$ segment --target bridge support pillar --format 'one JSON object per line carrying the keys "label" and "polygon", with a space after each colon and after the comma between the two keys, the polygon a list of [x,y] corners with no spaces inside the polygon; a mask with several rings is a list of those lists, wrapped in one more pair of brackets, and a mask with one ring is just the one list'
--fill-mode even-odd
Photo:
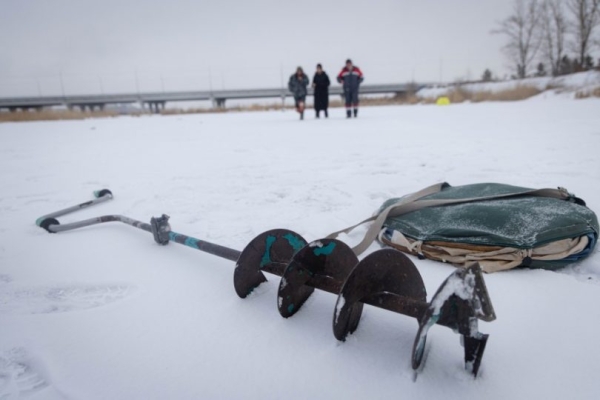
{"label": "bridge support pillar", "polygon": [[285,109],[285,96],[282,95],[281,98],[281,110],[284,111]]}
{"label": "bridge support pillar", "polygon": [[154,114],[158,114],[163,110],[165,109],[166,102],[164,101],[154,101],[150,102],[144,103],[148,105],[149,112]]}
{"label": "bridge support pillar", "polygon": [[222,98],[212,98],[212,100],[213,108],[222,109],[226,108],[225,107],[225,103],[226,99]]}

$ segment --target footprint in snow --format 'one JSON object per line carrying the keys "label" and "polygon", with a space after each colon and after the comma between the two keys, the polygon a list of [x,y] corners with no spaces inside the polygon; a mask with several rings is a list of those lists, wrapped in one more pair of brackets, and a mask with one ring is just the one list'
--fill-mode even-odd
{"label": "footprint in snow", "polygon": [[125,284],[101,285],[79,285],[46,287],[12,288],[13,285],[0,285],[0,314],[41,314],[56,313],[90,309],[117,302],[124,299],[136,291],[134,286]]}
{"label": "footprint in snow", "polygon": [[8,400],[24,398],[46,389],[50,386],[48,377],[43,373],[40,363],[30,356],[24,348],[19,347],[0,353],[0,400]]}

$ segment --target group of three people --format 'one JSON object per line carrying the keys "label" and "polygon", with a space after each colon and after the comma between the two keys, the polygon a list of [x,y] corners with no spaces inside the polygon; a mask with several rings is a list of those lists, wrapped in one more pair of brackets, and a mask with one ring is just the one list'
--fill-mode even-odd
{"label": "group of three people", "polygon": [[[348,59],[344,67],[337,76],[338,83],[342,84],[343,88],[347,118],[357,117],[359,100],[358,95],[359,87],[364,79],[362,71]],[[312,86],[314,90],[314,107],[316,114],[316,118],[320,118],[320,111],[323,111],[326,118],[328,117],[329,93],[330,80],[327,74],[323,69],[321,64],[317,64],[317,69],[313,78]],[[288,84],[288,89],[293,95],[297,112],[300,114],[300,119],[304,118],[305,103],[309,84],[309,80],[301,67],[298,67],[296,71],[290,78]]]}

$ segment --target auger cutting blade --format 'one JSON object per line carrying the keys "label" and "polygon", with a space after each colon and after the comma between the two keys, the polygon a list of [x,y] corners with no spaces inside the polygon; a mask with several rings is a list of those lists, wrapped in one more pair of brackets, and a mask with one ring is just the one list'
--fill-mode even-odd
{"label": "auger cutting blade", "polygon": [[307,243],[300,235],[292,231],[284,229],[275,229],[260,234],[249,243],[242,252],[236,264],[234,275],[234,287],[239,297],[244,298],[255,288],[267,280],[263,273],[263,271],[272,273],[281,276],[289,262],[297,251],[303,248]]}
{"label": "auger cutting blade", "polygon": [[338,294],[345,278],[358,262],[356,255],[345,243],[334,239],[322,239],[311,243],[296,253],[284,273],[279,287],[278,298],[278,308],[281,315],[285,318],[294,315],[313,292],[315,286],[331,293]]}
{"label": "auger cutting blade", "polygon": [[490,322],[496,319],[495,313],[485,282],[481,268],[478,263],[477,263],[464,270],[467,277],[474,280],[474,284],[473,286],[475,294],[474,299],[480,304],[475,304],[476,317],[486,322]]}
{"label": "auger cutting blade", "polygon": [[463,336],[465,356],[465,369],[469,370],[476,378],[478,372],[489,335],[487,334],[481,334],[474,337]]}
{"label": "auger cutting blade", "polygon": [[471,371],[476,376],[478,371],[488,337],[489,336],[478,331],[477,318],[486,321],[493,321],[496,317],[482,275],[481,269],[477,263],[468,268],[457,270],[446,279],[439,288],[429,304],[428,308],[421,319],[419,328],[413,348],[412,361],[413,369],[417,369],[421,362],[428,330],[434,323],[449,327],[463,336],[465,352],[465,368]]}
{"label": "auger cutting blade", "polygon": [[344,282],[335,307],[333,319],[333,329],[335,337],[339,340],[343,341],[349,333],[354,332],[358,326],[362,311],[363,303],[371,303],[409,315],[418,317],[423,310],[422,304],[426,302],[426,290],[422,279],[417,269],[410,259],[401,252],[391,249],[382,249],[371,254],[358,263]]}

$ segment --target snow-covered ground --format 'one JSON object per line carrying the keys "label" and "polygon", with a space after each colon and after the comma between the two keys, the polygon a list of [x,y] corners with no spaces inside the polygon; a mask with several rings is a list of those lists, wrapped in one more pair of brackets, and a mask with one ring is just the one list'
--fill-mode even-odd
{"label": "snow-covered ground", "polygon": [[[600,306],[600,256],[597,250],[591,257],[560,272],[514,270],[485,276],[498,319],[479,328],[490,336],[478,379],[464,371],[458,334],[437,325],[430,330],[426,365],[415,381],[409,358],[418,323],[414,319],[366,306],[359,329],[344,344],[335,340],[331,328],[335,296],[316,291],[296,316],[285,320],[276,311],[277,277],[272,277],[244,301],[236,296],[232,283],[234,263],[178,245],[156,246],[150,235],[122,224],[108,224],[52,235],[35,226],[36,217],[91,198],[91,191],[110,187],[116,199],[60,219],[64,222],[115,212],[148,222],[151,215],[170,214],[173,230],[239,249],[260,232],[274,227],[290,228],[311,241],[367,217],[386,200],[444,180],[454,185],[481,182],[501,182],[531,187],[565,187],[587,201],[589,207],[600,212],[600,100],[573,101],[558,97],[537,97],[523,102],[363,108],[357,120],[345,120],[342,109],[332,109],[330,119],[298,121],[293,112],[239,113],[0,124],[0,398],[61,399],[339,399],[419,398],[426,399],[600,399]],[[453,268],[444,264],[412,258],[423,276],[430,297]],[[341,239],[355,244],[365,227]]]}
{"label": "snow-covered ground", "polygon": [[[553,77],[538,77],[515,80],[484,82],[461,84],[461,89],[472,93],[481,92],[487,92],[496,93],[504,91],[514,90],[519,87],[530,87],[538,89],[540,91],[549,91],[570,94],[570,98],[578,92],[585,94],[590,94],[596,89],[600,88],[600,71],[587,71],[563,76]],[[446,95],[455,88],[451,85],[442,87],[430,87],[422,89],[417,92],[417,96],[423,99],[435,98]]]}

